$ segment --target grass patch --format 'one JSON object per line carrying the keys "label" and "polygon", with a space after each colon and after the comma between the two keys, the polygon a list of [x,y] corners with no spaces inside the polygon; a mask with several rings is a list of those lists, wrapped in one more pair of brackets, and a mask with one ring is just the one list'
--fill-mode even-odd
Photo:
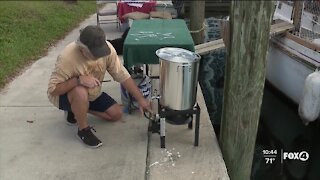
{"label": "grass patch", "polygon": [[62,38],[71,30],[91,14],[95,13],[96,7],[95,1],[80,1],[76,4],[63,2],[64,1],[1,1],[0,4],[0,88],[4,86],[9,80],[12,77],[17,74],[21,68],[25,67],[29,63],[42,56],[46,53],[51,44]]}

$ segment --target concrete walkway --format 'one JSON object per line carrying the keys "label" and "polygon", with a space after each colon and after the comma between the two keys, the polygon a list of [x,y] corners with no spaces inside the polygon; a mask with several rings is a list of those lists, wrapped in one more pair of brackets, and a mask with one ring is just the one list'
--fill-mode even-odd
{"label": "concrete walkway", "polygon": [[[46,95],[48,80],[55,63],[57,55],[67,44],[78,38],[80,28],[96,24],[96,16],[92,15],[53,47],[49,51],[48,55],[38,60],[22,74],[0,92],[0,180],[48,180],[52,179],[71,180],[77,179],[100,180],[135,180],[152,179],[156,180],[199,179],[208,180],[229,179],[213,129],[210,123],[201,91],[198,92],[198,101],[201,107],[200,144],[198,148],[193,146],[194,131],[188,130],[186,126],[167,126],[167,150],[159,148],[159,134],[147,134],[148,121],[137,112],[130,115],[125,115],[122,122],[113,123],[105,122],[95,117],[89,115],[89,122],[97,131],[96,135],[103,141],[104,145],[97,149],[91,149],[84,146],[76,137],[77,127],[68,126],[65,122],[63,112],[52,106],[48,100]],[[108,93],[120,102],[120,88],[117,82],[112,81],[104,84],[102,90]],[[121,35],[115,24],[102,25],[109,39],[113,39]],[[110,75],[106,75],[105,79],[111,79]]]}

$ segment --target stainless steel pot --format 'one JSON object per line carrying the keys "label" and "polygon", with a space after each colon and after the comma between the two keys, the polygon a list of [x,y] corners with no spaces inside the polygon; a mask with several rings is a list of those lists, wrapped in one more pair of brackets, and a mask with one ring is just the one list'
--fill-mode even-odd
{"label": "stainless steel pot", "polygon": [[160,104],[165,107],[174,110],[185,110],[193,108],[196,100],[197,85],[198,81],[199,61],[201,57],[197,54],[187,50],[179,48],[168,47],[166,48],[162,48],[156,51],[156,55],[160,58]]}

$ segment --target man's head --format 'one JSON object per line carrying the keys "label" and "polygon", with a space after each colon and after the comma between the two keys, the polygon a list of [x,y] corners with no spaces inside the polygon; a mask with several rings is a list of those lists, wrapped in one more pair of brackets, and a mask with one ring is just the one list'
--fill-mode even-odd
{"label": "man's head", "polygon": [[96,58],[98,58],[109,55],[110,54],[110,50],[107,44],[106,43],[106,37],[104,32],[100,27],[96,26],[87,26],[80,32],[80,36],[78,41],[87,47],[91,54]]}

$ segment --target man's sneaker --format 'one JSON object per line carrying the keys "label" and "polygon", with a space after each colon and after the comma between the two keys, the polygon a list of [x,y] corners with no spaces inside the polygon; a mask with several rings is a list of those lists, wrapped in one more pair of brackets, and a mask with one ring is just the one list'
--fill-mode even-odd
{"label": "man's sneaker", "polygon": [[66,123],[71,126],[77,125],[77,122],[75,118],[73,113],[70,111],[65,111],[65,113]]}
{"label": "man's sneaker", "polygon": [[79,138],[83,141],[83,143],[92,148],[96,148],[101,146],[102,144],[102,142],[92,133],[91,129],[96,132],[92,127],[88,126],[88,127],[81,130],[80,131],[79,129],[77,134]]}

